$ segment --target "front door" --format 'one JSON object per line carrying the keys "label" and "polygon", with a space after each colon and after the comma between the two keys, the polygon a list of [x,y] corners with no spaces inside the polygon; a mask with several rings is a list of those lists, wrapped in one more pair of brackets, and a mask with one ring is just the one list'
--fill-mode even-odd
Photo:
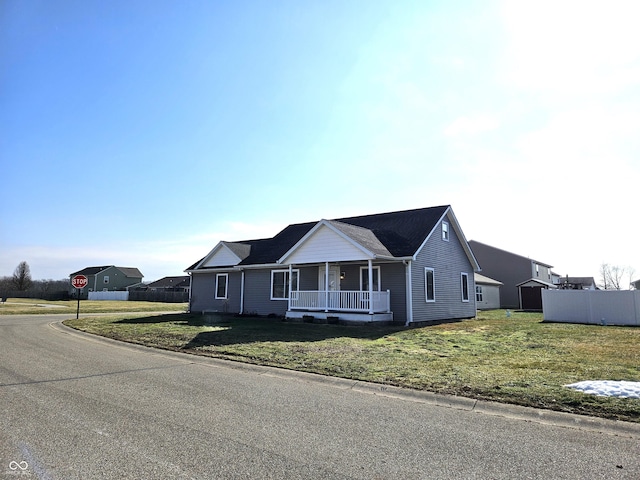
{"label": "front door", "polygon": [[[329,276],[328,291],[340,291],[340,270],[338,266],[329,266]],[[326,268],[323,266],[319,268],[319,285],[318,290],[324,291],[326,287]]]}
{"label": "front door", "polygon": [[[328,289],[329,292],[339,292],[340,288],[340,270],[338,266],[329,266]],[[331,293],[324,295],[327,300],[327,309],[339,309],[340,303],[339,293]],[[326,282],[327,276],[326,268],[322,265],[319,269],[319,284],[318,291],[325,291],[327,284]]]}

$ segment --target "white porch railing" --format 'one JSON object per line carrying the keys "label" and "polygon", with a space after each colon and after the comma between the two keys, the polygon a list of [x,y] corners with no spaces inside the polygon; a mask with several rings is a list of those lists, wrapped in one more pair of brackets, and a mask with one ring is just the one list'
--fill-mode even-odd
{"label": "white porch railing", "polygon": [[390,312],[390,291],[373,291],[370,298],[370,291],[291,291],[289,306],[290,310],[329,311],[368,312],[373,311],[373,313]]}

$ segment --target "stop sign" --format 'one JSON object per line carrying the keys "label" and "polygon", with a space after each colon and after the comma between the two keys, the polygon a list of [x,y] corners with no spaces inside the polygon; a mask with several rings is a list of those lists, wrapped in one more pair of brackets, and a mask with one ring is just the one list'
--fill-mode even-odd
{"label": "stop sign", "polygon": [[88,280],[86,276],[82,275],[77,275],[72,278],[71,282],[73,287],[80,289],[84,288],[88,283]]}

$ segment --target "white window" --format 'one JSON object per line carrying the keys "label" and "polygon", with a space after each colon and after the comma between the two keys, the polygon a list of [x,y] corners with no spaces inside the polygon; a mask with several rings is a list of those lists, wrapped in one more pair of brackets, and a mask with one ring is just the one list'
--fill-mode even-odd
{"label": "white window", "polygon": [[106,274],[103,278],[103,283],[105,284],[109,284],[109,276],[107,275]]}
{"label": "white window", "polygon": [[483,300],[483,295],[482,286],[476,285],[476,301],[478,302],[482,302]]}
{"label": "white window", "polygon": [[215,299],[227,299],[228,276],[227,272],[222,274],[216,274],[216,290]]}
{"label": "white window", "polygon": [[428,266],[425,270],[425,294],[426,302],[435,302],[435,272],[433,268],[428,268]]}
{"label": "white window", "polygon": [[536,277],[539,277],[539,265],[537,264],[535,265]]}
{"label": "white window", "polygon": [[462,297],[462,301],[465,302],[469,302],[469,291],[468,274],[466,273],[461,273],[461,281]]}
{"label": "white window", "polygon": [[442,239],[445,241],[449,241],[449,225],[448,223],[443,221],[442,224]]}
{"label": "white window", "polygon": [[[287,300],[289,295],[289,270],[273,270],[271,273],[271,300]],[[298,291],[298,284],[299,270],[296,269],[292,271],[291,287],[293,291]]]}
{"label": "white window", "polygon": [[[369,291],[369,276],[368,267],[360,267],[360,291]],[[372,267],[373,287],[372,291],[380,291],[380,267],[376,266]]]}

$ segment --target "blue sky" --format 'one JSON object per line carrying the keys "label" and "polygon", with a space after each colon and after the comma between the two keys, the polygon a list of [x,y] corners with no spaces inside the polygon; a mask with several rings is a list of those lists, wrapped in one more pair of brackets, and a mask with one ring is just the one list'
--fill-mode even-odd
{"label": "blue sky", "polygon": [[290,223],[439,205],[451,204],[467,237],[553,265],[558,274],[597,277],[602,262],[633,268],[640,279],[640,252],[637,247],[640,127],[640,4],[634,1],[329,1],[183,1],[6,0],[0,4],[0,276],[10,275],[21,260],[29,263],[33,278],[62,278],[91,264],[138,267],[149,281],[181,272],[212,249],[218,241],[270,237]]}

